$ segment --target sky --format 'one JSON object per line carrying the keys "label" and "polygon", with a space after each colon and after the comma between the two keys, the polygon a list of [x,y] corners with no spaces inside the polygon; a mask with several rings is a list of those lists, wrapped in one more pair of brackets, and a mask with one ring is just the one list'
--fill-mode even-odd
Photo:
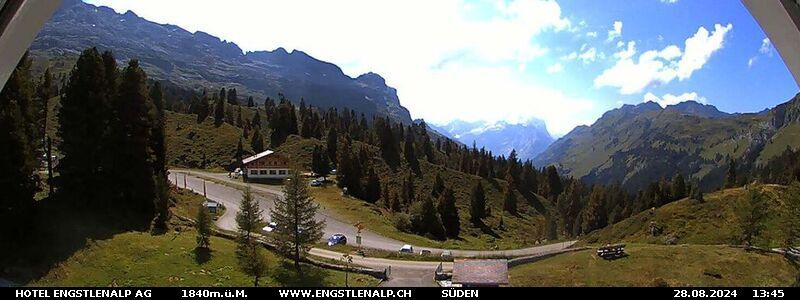
{"label": "sky", "polygon": [[396,88],[402,105],[409,109],[413,118],[423,118],[430,123],[441,124],[454,120],[522,123],[534,118],[544,120],[553,136],[565,135],[577,125],[590,125],[605,112],[623,105],[654,101],[663,106],[689,100],[710,104],[726,112],[756,112],[787,101],[798,92],[798,87],[773,45],[739,0],[472,0],[400,1],[366,0],[315,1],[229,0],[222,6],[215,0],[84,0],[89,3],[108,6],[121,13],[130,10],[154,22],[177,25],[191,31],[202,31],[236,43],[245,51],[273,50],[279,47],[301,50],[319,59],[336,64],[351,78],[370,71],[383,75],[388,85]]}

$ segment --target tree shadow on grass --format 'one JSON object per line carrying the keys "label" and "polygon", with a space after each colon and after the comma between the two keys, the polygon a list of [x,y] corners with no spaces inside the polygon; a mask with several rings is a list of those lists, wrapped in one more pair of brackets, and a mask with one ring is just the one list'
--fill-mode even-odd
{"label": "tree shadow on grass", "polygon": [[304,287],[314,287],[325,286],[331,271],[326,270],[316,267],[304,264],[301,265],[301,271],[298,273],[293,263],[288,261],[282,261],[273,271],[275,275],[274,278],[281,286]]}
{"label": "tree shadow on grass", "polygon": [[492,236],[494,238],[501,238],[499,234],[498,234],[489,226],[482,221],[484,220],[476,220],[478,221],[472,223],[473,226],[480,229],[482,233]]}
{"label": "tree shadow on grass", "polygon": [[211,260],[212,256],[213,256],[212,251],[211,249],[204,247],[196,247],[193,251],[193,257],[196,263],[201,265],[206,263]]}

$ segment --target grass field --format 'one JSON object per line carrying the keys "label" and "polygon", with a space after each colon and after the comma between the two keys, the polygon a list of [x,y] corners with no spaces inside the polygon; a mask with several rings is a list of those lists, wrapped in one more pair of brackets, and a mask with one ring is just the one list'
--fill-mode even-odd
{"label": "grass field", "polygon": [[[252,279],[238,270],[234,253],[235,242],[213,236],[211,242],[212,252],[208,258],[195,254],[195,232],[185,231],[156,236],[145,233],[132,232],[117,235],[108,240],[94,241],[86,248],[79,251],[50,271],[46,276],[31,285],[44,286],[252,286]],[[284,259],[270,252],[264,251],[269,265],[267,276],[261,280],[260,286],[344,286],[344,272],[327,270],[308,265],[303,265],[301,274],[296,273],[292,264]],[[377,279],[364,275],[350,274],[349,283],[354,286],[375,286]]]}
{"label": "grass field", "polygon": [[[690,199],[685,199],[668,204],[654,210],[647,210],[615,224],[591,233],[580,240],[584,243],[602,243],[623,241],[630,242],[663,244],[668,237],[674,238],[676,244],[734,244],[739,233],[739,223],[736,217],[735,208],[748,199],[748,190],[744,188],[734,188],[706,194],[704,203],[699,203]],[[755,238],[755,245],[766,247],[780,247],[784,235],[781,224],[784,220],[785,208],[785,201],[800,201],[796,196],[788,195],[785,187],[776,185],[760,185],[752,188],[760,188],[769,199],[769,210],[765,223],[765,230]],[[648,230],[651,222],[658,226],[663,228],[663,234],[656,236],[650,235]]]}
{"label": "grass field", "polygon": [[724,246],[704,245],[686,245],[672,246],[641,244],[631,244],[625,249],[629,256],[609,261],[598,258],[592,250],[573,252],[559,255],[536,262],[510,268],[510,285],[515,286],[701,286],[788,286],[794,284],[798,277],[798,271],[782,255],[748,252],[743,249]]}
{"label": "grass field", "polygon": [[[192,225],[173,217],[171,224],[172,231],[162,235],[154,235],[144,232],[129,232],[119,233],[104,239],[86,241],[86,245],[50,269],[45,275],[28,284],[46,286],[252,286],[252,279],[238,270],[235,254],[235,243],[227,239],[212,237],[211,245],[212,251],[210,255],[195,252],[196,235]],[[261,279],[261,286],[344,286],[344,273],[304,264],[300,274],[296,273],[292,263],[274,253],[264,250],[270,267],[267,276]],[[171,192],[175,204],[171,209],[173,214],[193,218],[203,200],[202,196],[183,190]],[[377,279],[366,275],[350,274],[349,282],[351,286],[373,286],[378,283]]]}

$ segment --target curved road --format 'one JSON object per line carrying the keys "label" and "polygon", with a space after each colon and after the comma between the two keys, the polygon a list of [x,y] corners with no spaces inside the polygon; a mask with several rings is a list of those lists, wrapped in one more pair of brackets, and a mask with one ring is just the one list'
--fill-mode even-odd
{"label": "curved road", "polygon": [[[201,195],[205,192],[208,199],[221,203],[225,206],[226,210],[224,214],[217,219],[216,224],[221,229],[235,231],[237,227],[235,217],[242,195],[240,188],[248,186],[247,184],[228,178],[226,174],[204,172],[189,170],[170,170],[169,180],[180,188],[189,189]],[[377,258],[354,256],[353,263],[378,270],[391,267],[392,273],[391,279],[381,284],[385,286],[435,286],[433,279],[434,270],[439,266],[440,262],[395,260]],[[454,257],[472,258],[483,257],[514,257],[539,255],[568,248],[577,241],[570,241],[540,246],[509,250],[450,250]],[[335,218],[333,212],[321,206],[316,218],[320,220],[325,220],[324,238],[336,233],[342,233],[349,237],[356,237],[356,229],[352,224]],[[362,230],[362,246],[377,249],[389,251],[397,251],[406,243],[383,236],[368,230]],[[264,220],[269,220],[269,211],[273,206],[275,197],[283,196],[282,192],[259,186],[249,185],[254,199],[259,203]],[[308,254],[320,257],[337,260],[342,257],[342,253],[320,248],[312,248]],[[433,255],[439,255],[444,249],[414,246],[415,251],[424,250],[430,250]],[[441,264],[444,270],[452,270],[452,263],[446,262]]]}

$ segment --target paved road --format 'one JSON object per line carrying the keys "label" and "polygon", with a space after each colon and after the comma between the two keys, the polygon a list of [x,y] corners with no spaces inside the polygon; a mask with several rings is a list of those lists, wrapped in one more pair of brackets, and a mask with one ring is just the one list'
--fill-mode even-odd
{"label": "paved road", "polygon": [[[248,184],[229,179],[226,174],[213,173],[185,170],[170,170],[169,180],[181,188],[186,188],[201,194],[206,193],[207,198],[216,201],[225,205],[226,211],[215,223],[220,229],[236,231],[235,217],[242,195],[240,189]],[[438,266],[438,262],[394,260],[366,257],[354,257],[354,264],[376,269],[384,269],[391,266],[391,273],[390,280],[384,282],[381,286],[435,286],[433,279],[434,272]],[[469,258],[492,256],[514,257],[536,255],[567,248],[573,245],[575,241],[566,242],[512,250],[451,250],[453,256]],[[349,223],[335,218],[330,210],[322,207],[315,218],[326,221],[325,237],[335,233],[342,233],[349,237],[354,237],[356,233],[356,228]],[[400,241],[385,237],[371,231],[365,230],[361,233],[363,247],[392,251],[397,251],[404,243]],[[269,210],[273,207],[275,198],[283,196],[280,191],[263,187],[250,185],[253,196],[258,202],[265,220],[269,220]],[[319,248],[312,248],[309,253],[315,256],[332,259],[339,259],[342,254],[337,252]],[[413,246],[417,250],[427,249],[431,251],[433,255],[439,255],[444,249]],[[452,263],[442,263],[443,270],[452,270]],[[223,184],[213,182],[206,179],[212,179]]]}

